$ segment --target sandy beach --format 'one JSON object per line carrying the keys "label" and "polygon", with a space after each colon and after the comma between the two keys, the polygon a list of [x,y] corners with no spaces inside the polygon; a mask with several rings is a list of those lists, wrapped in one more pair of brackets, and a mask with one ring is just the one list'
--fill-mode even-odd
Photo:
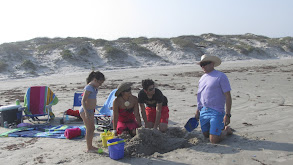
{"label": "sandy beach", "polygon": [[[158,132],[153,133],[158,136],[162,145],[171,145],[170,151],[160,149],[160,145],[153,149],[154,153],[148,154],[142,154],[137,151],[143,152],[142,148],[137,148],[136,154],[126,155],[123,159],[116,161],[109,158],[108,149],[104,148],[104,154],[92,153],[85,153],[86,143],[84,138],[75,140],[47,138],[22,138],[4,137],[0,138],[0,164],[20,164],[24,165],[35,164],[160,164],[248,164],[262,165],[283,164],[293,164],[293,125],[292,121],[293,111],[293,58],[288,59],[268,60],[234,61],[224,62],[216,69],[225,73],[229,78],[232,89],[231,93],[233,101],[232,110],[231,127],[235,130],[233,134],[219,144],[212,144],[202,136],[200,126],[190,133],[184,131],[184,125],[190,117],[194,116],[196,108],[196,97],[198,81],[203,73],[198,65],[167,66],[159,67],[102,71],[106,77],[106,81],[99,90],[97,101],[99,105],[103,105],[108,95],[119,83],[126,81],[134,83],[132,93],[137,96],[138,92],[141,88],[141,80],[151,77],[156,83],[156,87],[162,90],[164,95],[168,97],[170,113],[169,124],[170,130],[165,134]],[[59,99],[59,103],[52,108],[57,118],[49,124],[58,125],[64,111],[72,107],[74,92],[83,89],[85,85],[85,80],[89,72],[81,72],[62,75],[41,76],[36,78],[18,79],[12,79],[0,81],[0,105],[14,104],[16,99],[20,99],[23,106],[23,97],[28,87],[36,85],[44,85],[49,86]],[[100,131],[95,131],[94,144],[101,148]],[[1,127],[0,134],[11,130]],[[174,139],[179,141],[181,145],[175,145]],[[155,142],[156,138],[149,138],[151,142]],[[142,147],[138,145],[132,147]],[[151,143],[148,147],[152,147]]]}

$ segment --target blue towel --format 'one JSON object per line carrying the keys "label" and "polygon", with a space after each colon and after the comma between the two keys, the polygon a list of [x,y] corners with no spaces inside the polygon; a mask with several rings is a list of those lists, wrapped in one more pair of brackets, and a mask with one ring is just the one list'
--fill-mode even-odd
{"label": "blue towel", "polygon": [[36,137],[51,138],[66,139],[66,137],[64,135],[65,130],[71,128],[79,128],[83,131],[82,132],[81,136],[76,137],[75,139],[79,139],[84,137],[85,133],[85,127],[83,126],[73,126],[61,125],[57,126],[45,125],[33,125],[29,127],[24,127],[15,129],[2,134],[0,134],[0,137]]}

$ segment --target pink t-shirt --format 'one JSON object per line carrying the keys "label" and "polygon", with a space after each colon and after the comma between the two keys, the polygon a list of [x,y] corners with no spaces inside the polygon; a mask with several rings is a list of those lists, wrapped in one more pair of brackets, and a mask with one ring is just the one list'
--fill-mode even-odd
{"label": "pink t-shirt", "polygon": [[202,107],[206,107],[214,109],[218,111],[219,112],[224,112],[225,110],[225,105],[226,99],[224,93],[225,93],[232,90],[231,89],[229,81],[226,75],[220,71],[214,70],[212,72],[204,74],[200,79],[199,82],[197,98],[197,106],[200,111]]}

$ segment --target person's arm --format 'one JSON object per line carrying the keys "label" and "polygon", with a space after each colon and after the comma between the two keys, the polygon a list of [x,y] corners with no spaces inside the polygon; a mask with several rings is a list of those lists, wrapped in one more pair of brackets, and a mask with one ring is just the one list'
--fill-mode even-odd
{"label": "person's arm", "polygon": [[150,128],[149,123],[148,123],[145,109],[145,104],[143,103],[139,103],[142,117],[144,121],[145,125],[145,128]]}
{"label": "person's arm", "polygon": [[155,121],[154,126],[153,128],[157,129],[157,128],[160,123],[161,115],[162,107],[162,103],[158,103],[156,107],[156,117]]}
{"label": "person's arm", "polygon": [[86,103],[88,99],[88,95],[89,96],[91,92],[86,90],[85,90],[83,94],[82,101],[82,106],[86,117],[88,117],[88,113],[87,115],[88,112],[86,108]]}
{"label": "person's arm", "polygon": [[117,129],[118,118],[119,114],[118,109],[118,98],[116,98],[113,103],[113,129],[115,133]]}
{"label": "person's arm", "polygon": [[195,118],[198,120],[199,120],[200,114],[200,113],[199,109],[197,109],[195,114]]}
{"label": "person's arm", "polygon": [[135,98],[134,113],[136,120],[140,128],[142,124],[141,123],[141,118],[139,112],[139,110],[137,98]]}
{"label": "person's arm", "polygon": [[200,95],[201,94],[197,93],[197,109],[195,115],[195,117],[198,121],[200,117],[200,111],[202,108],[202,104],[200,99]]}
{"label": "person's arm", "polygon": [[229,115],[231,115],[232,100],[231,94],[229,90],[228,92],[224,93],[226,98],[226,114],[224,118],[224,123],[226,127],[227,124],[228,126],[230,122],[230,118]]}

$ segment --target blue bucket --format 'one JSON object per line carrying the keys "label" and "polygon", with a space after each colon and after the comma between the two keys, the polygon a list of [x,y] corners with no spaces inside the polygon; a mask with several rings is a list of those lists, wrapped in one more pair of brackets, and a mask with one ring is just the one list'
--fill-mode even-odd
{"label": "blue bucket", "polygon": [[192,117],[194,118],[190,118],[187,123],[186,123],[184,127],[185,127],[185,129],[189,132],[193,131],[194,129],[198,127],[198,120],[197,122],[196,118]]}
{"label": "blue bucket", "polygon": [[[121,142],[123,143],[119,143],[114,145],[108,146],[109,154],[110,158],[116,160],[120,159],[124,157],[124,148],[125,142]],[[122,141],[124,139],[115,138],[113,139],[111,139],[107,141],[107,144],[113,143],[118,141]]]}

